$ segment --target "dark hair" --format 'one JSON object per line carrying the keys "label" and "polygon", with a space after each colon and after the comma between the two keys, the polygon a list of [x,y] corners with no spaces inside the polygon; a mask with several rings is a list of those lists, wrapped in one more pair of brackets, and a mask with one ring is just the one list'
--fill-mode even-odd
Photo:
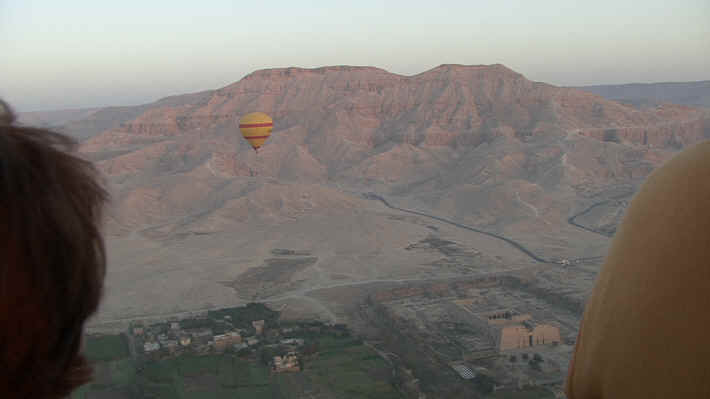
{"label": "dark hair", "polygon": [[97,171],[91,163],[71,154],[77,143],[67,136],[43,129],[16,125],[14,114],[6,103],[0,100],[0,398],[59,398],[67,396],[72,390],[89,380],[91,371],[86,360],[80,353],[83,327],[87,318],[96,311],[102,294],[106,263],[104,243],[100,228],[102,211],[108,197]]}

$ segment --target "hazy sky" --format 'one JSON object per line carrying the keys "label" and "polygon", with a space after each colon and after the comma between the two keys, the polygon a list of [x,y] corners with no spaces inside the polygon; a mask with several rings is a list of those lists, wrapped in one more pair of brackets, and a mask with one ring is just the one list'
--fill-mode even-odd
{"label": "hazy sky", "polygon": [[216,88],[232,83],[255,69],[292,66],[313,67],[328,65],[370,65],[410,76],[444,63],[475,64],[502,63],[531,79],[559,85],[698,80],[710,80],[710,0],[523,0],[457,1],[379,0],[335,1],[299,1],[123,0],[119,1],[73,0],[0,0],[0,95],[21,111],[111,105],[130,105],[148,102],[169,95]]}

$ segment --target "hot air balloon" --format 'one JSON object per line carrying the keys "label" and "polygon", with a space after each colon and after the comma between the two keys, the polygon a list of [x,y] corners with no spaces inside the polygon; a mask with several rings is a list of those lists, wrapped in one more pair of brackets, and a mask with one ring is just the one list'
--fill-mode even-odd
{"label": "hot air balloon", "polygon": [[254,112],[243,116],[239,122],[239,127],[244,137],[250,144],[256,152],[264,143],[270,135],[273,127],[273,120],[266,114],[262,112]]}

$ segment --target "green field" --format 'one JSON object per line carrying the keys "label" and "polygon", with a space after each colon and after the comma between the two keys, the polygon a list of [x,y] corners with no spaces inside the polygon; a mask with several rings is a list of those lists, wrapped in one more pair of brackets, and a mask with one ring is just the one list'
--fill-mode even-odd
{"label": "green field", "polygon": [[554,398],[552,392],[540,387],[534,387],[516,391],[506,389],[497,391],[488,398],[492,399],[543,399]]}
{"label": "green field", "polygon": [[91,392],[93,397],[102,392],[117,391],[130,393],[130,397],[173,398],[232,398],[237,397],[260,398],[271,398],[273,387],[267,369],[254,361],[243,360],[229,355],[187,356],[146,363],[141,371],[137,370],[136,364],[130,358],[117,361],[100,362],[95,364],[95,379],[87,386],[74,393],[73,398],[85,398],[87,393]]}
{"label": "green field", "polygon": [[[358,398],[400,398],[399,394],[389,382],[391,371],[390,366],[370,348],[364,346],[360,340],[352,338],[342,338],[326,337],[319,340],[319,353],[311,359],[305,361],[303,373],[290,375],[282,380],[300,378],[305,379],[301,383],[304,389],[325,389],[337,397]],[[288,381],[290,391],[294,390],[293,385],[300,383],[296,381]],[[282,388],[282,392],[288,391]]]}
{"label": "green field", "polygon": [[[320,392],[332,396],[346,398],[401,398],[389,382],[390,368],[373,350],[365,346],[357,339],[347,338],[321,337],[318,341],[319,354],[304,360],[304,372],[272,375],[264,364],[254,359],[244,359],[228,354],[198,356],[194,355],[184,355],[174,358],[147,362],[139,366],[130,358],[95,362],[95,381],[72,394],[72,399],[83,399],[88,397],[97,398],[105,397],[202,399],[213,398],[282,398],[286,399],[307,398],[314,393]],[[118,343],[114,337],[113,341],[101,340],[94,343],[105,352],[98,352],[105,358],[114,359],[119,351],[110,354],[105,347],[111,342]]]}
{"label": "green field", "polygon": [[122,335],[102,335],[100,336],[88,336],[86,339],[84,353],[90,362],[96,362],[117,360],[129,357],[130,355],[127,339]]}
{"label": "green field", "polygon": [[[392,368],[374,350],[364,345],[360,339],[352,337],[345,326],[329,327],[317,322],[292,323],[297,328],[292,334],[307,341],[300,358],[303,371],[273,375],[266,364],[275,355],[285,353],[288,349],[276,343],[238,357],[232,353],[200,355],[186,353],[176,357],[155,360],[141,355],[137,358],[131,357],[126,335],[99,335],[86,337],[84,352],[94,368],[93,380],[71,395],[72,399],[104,398],[109,399],[151,398],[205,399],[209,398],[304,399],[316,396],[346,398],[392,399],[401,397],[391,384]],[[248,304],[247,306],[208,312],[208,318],[180,321],[182,328],[210,326],[216,334],[220,328],[236,326],[252,330],[251,320],[265,320],[267,326],[275,324],[278,313],[261,304]],[[166,322],[150,326],[155,334],[170,328]]]}
{"label": "green field", "polygon": [[272,390],[267,370],[254,361],[243,360],[229,355],[216,355],[198,356],[187,355],[172,359],[147,364],[141,376],[143,384],[151,394],[161,397],[169,392],[174,398],[251,397],[271,397]]}
{"label": "green field", "polygon": [[114,390],[134,387],[136,380],[136,369],[134,361],[129,358],[119,360],[102,362],[98,362],[93,364],[94,373],[92,382],[80,388],[71,395],[73,399],[84,398],[88,392],[93,392],[105,390]]}

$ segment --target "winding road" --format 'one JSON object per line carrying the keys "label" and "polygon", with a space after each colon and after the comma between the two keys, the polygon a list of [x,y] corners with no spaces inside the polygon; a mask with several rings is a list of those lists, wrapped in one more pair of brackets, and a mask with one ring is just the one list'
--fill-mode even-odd
{"label": "winding road", "polygon": [[568,218],[567,222],[572,225],[576,227],[584,230],[590,232],[605,236],[606,237],[611,237],[612,234],[601,232],[597,230],[587,227],[576,222],[575,219],[580,216],[586,214],[596,207],[604,205],[615,200],[607,200],[595,203],[588,207],[584,210]]}
{"label": "winding road", "polygon": [[580,212],[568,218],[567,222],[571,225],[584,230],[610,238],[613,234],[603,232],[587,227],[576,222],[576,218],[584,215],[588,213],[596,207],[608,204],[612,202],[616,202],[633,194],[633,192],[626,192],[606,200],[594,203]]}
{"label": "winding road", "polygon": [[513,240],[506,237],[455,222],[433,215],[426,214],[421,212],[397,207],[389,203],[386,199],[375,193],[370,192],[363,194],[366,199],[381,201],[388,208],[408,213],[426,217],[436,220],[464,229],[495,238],[503,241],[514,247],[537,262],[544,263],[558,263],[541,257],[540,257],[521,244]]}
{"label": "winding road", "polygon": [[[443,218],[417,211],[398,207],[391,204],[385,198],[374,192],[362,193],[364,198],[372,200],[378,200],[390,209],[426,217],[461,228],[501,240],[507,243],[537,262],[541,263],[564,264],[568,264],[590,261],[595,261],[603,259],[603,256],[590,257],[567,259],[566,261],[546,259],[536,254],[522,244],[516,241],[498,234],[482,230]],[[590,211],[593,207],[601,205],[610,201],[617,200],[614,198],[593,205],[568,219],[569,223],[584,230],[604,235],[604,234],[585,227],[574,222],[575,218],[585,213]],[[623,196],[628,196],[628,193]]]}

